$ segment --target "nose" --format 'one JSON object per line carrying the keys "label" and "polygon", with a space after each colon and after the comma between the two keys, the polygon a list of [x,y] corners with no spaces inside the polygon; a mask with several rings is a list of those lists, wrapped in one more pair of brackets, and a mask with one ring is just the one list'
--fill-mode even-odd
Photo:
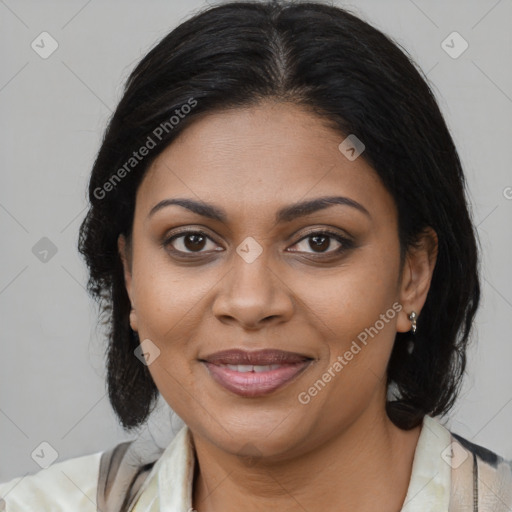
{"label": "nose", "polygon": [[278,274],[277,269],[272,269],[263,253],[254,261],[249,263],[237,254],[230,270],[224,275],[219,284],[219,291],[215,297],[212,308],[213,313],[218,320],[226,324],[238,324],[246,330],[253,330],[288,321],[292,317],[294,310],[293,292]]}

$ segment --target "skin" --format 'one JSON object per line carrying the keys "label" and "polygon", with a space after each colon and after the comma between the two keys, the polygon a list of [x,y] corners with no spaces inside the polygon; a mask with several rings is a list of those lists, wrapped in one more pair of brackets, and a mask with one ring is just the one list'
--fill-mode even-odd
{"label": "skin", "polygon": [[[161,352],[148,368],[162,396],[191,429],[198,462],[193,487],[193,507],[200,512],[221,511],[350,511],[398,511],[407,493],[415,450],[421,427],[405,432],[394,425],[385,414],[386,370],[396,332],[407,332],[412,327],[407,315],[414,310],[419,315],[426,299],[436,259],[436,235],[431,229],[421,237],[419,247],[408,251],[404,265],[400,265],[396,203],[362,156],[351,162],[337,148],[344,138],[313,114],[289,103],[264,102],[255,107],[211,113],[196,120],[152,163],[137,192],[131,247],[121,234],[117,245],[124,265],[126,288],[132,304],[130,324],[142,340],[149,338]],[[237,396],[218,385],[198,358],[231,347],[249,350],[273,348],[306,354],[315,361],[295,379],[268,396],[250,398]],[[371,326],[397,302],[403,307],[307,405],[299,403],[298,394],[309,389],[348,350],[358,334]],[[275,212],[282,207],[323,196],[345,196],[363,205],[369,215],[347,205],[334,205],[288,222],[275,223]],[[207,218],[176,205],[165,207],[148,218],[149,212],[160,200],[179,197],[209,202],[226,211],[227,223]],[[306,234],[324,229],[353,238],[353,248],[328,237],[320,250]],[[250,235],[261,245],[262,253],[250,264],[235,250]],[[208,237],[200,244],[184,236],[162,247],[163,241],[183,228],[203,230]],[[172,248],[186,253],[181,257],[172,253]]]}

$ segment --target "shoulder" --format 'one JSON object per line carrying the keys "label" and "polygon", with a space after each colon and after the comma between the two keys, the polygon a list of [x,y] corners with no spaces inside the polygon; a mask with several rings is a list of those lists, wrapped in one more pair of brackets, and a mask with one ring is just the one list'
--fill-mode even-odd
{"label": "shoulder", "polygon": [[507,460],[500,455],[482,446],[476,444],[457,434],[452,432],[451,434],[455,441],[461,446],[470,454],[478,458],[479,462],[484,462],[492,467],[497,468],[500,464],[504,463],[510,466],[511,462]]}
{"label": "shoulder", "polygon": [[60,512],[66,510],[78,510],[88,512],[96,512],[96,497],[100,460],[103,452],[97,452],[92,454],[70,459],[56,463],[35,473],[22,476],[0,484],[0,503],[6,512],[26,512],[34,510]]}
{"label": "shoulder", "polygon": [[425,416],[418,444],[413,475],[416,468],[416,485],[411,490],[411,497],[421,492],[425,495],[423,488],[430,489],[428,499],[437,500],[439,510],[448,510],[452,512],[475,510],[482,512],[512,512],[512,462],[489,449],[479,445],[453,432],[437,418]]}
{"label": "shoulder", "polygon": [[453,441],[458,446],[461,451],[462,457],[471,457],[476,465],[476,470],[480,469],[482,470],[477,476],[485,483],[487,479],[489,484],[494,480],[500,480],[512,487],[512,461],[505,458],[491,450],[482,446],[476,444],[455,433],[451,433]]}
{"label": "shoulder", "polygon": [[36,473],[23,476],[0,484],[0,511],[13,512],[32,512],[37,504],[37,511],[66,512],[70,510],[83,512],[110,511],[122,510],[126,502],[135,499],[151,469],[162,452],[162,448],[147,440],[137,439],[120,443],[106,450],[56,463]]}
{"label": "shoulder", "polygon": [[451,433],[452,439],[452,479],[453,487],[452,491],[459,501],[463,501],[463,495],[468,495],[471,489],[472,495],[476,497],[479,506],[479,510],[496,512],[512,510],[512,461],[505,458],[489,449],[474,443],[455,433]]}

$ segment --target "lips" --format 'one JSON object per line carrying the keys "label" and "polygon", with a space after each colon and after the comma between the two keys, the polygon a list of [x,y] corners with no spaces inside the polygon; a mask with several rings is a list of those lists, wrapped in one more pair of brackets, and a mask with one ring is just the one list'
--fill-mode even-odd
{"label": "lips", "polygon": [[285,351],[269,349],[254,351],[246,351],[237,349],[233,349],[215,353],[204,358],[204,360],[210,363],[215,364],[246,365],[262,365],[285,364],[290,364],[302,362],[311,358],[304,355]]}
{"label": "lips", "polygon": [[211,377],[224,388],[240,396],[249,397],[255,397],[269,394],[288,383],[305,370],[313,359],[302,354],[270,349],[255,351],[247,351],[235,349],[215,353],[199,360],[206,366]]}

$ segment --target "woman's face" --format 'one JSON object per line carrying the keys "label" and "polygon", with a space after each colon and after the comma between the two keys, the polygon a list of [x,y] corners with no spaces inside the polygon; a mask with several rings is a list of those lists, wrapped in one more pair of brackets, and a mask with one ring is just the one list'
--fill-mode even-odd
{"label": "woman's face", "polygon": [[[125,261],[125,278],[133,309],[129,321],[150,354],[148,368],[162,396],[196,435],[228,453],[251,455],[255,452],[278,458],[299,454],[343,432],[359,421],[371,422],[385,417],[386,369],[396,332],[410,330],[407,314],[414,308],[418,313],[424,302],[413,289],[409,263],[401,273],[396,206],[372,168],[361,157],[351,160],[337,148],[344,138],[324,125],[318,117],[289,104],[267,102],[255,107],[209,114],[189,126],[154,162],[137,191],[132,252]],[[174,204],[151,210],[162,201],[180,198],[197,206],[189,208]],[[327,197],[343,199],[296,209],[297,205]],[[243,351],[224,355],[218,353],[235,349]],[[118,246],[124,256],[124,237]]]}

